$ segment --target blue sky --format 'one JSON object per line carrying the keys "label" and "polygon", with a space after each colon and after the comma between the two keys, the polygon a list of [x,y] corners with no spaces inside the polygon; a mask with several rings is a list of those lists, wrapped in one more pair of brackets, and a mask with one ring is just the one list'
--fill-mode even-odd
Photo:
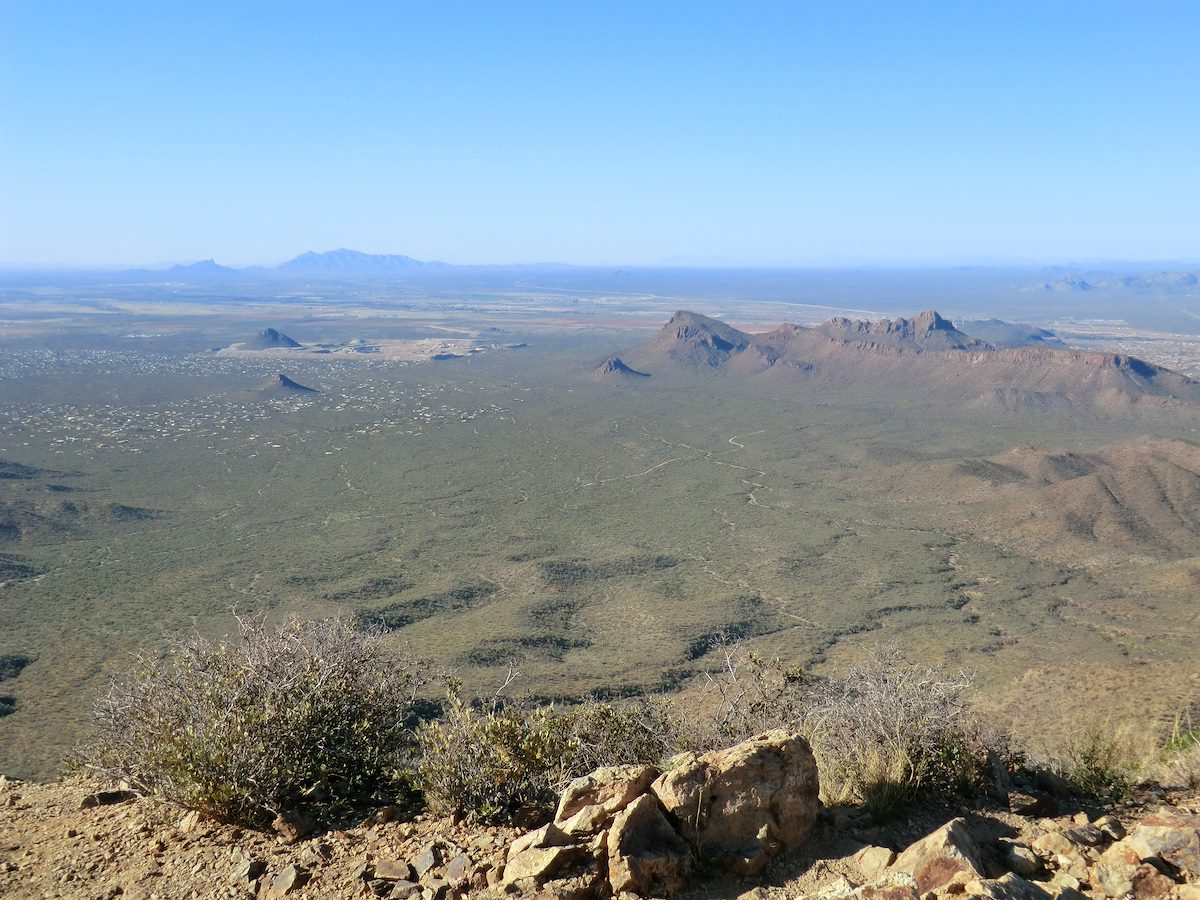
{"label": "blue sky", "polygon": [[1001,260],[1198,259],[1200,251],[1200,3],[1133,2],[777,3],[574,2],[286,3],[0,1],[0,264],[145,264],[213,257],[226,264],[273,263],[307,249],[346,247],[462,262],[797,264]]}

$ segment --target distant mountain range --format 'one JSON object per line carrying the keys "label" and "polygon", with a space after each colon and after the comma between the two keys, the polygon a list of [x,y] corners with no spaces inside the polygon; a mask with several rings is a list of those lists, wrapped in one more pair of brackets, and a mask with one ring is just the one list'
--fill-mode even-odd
{"label": "distant mountain range", "polygon": [[451,268],[450,264],[435,261],[425,262],[403,255],[385,255],[369,254],[347,249],[339,249],[320,253],[309,251],[275,267],[275,271],[296,274],[361,274],[407,272],[418,269],[437,268]]}
{"label": "distant mountain range", "polygon": [[1186,293],[1200,291],[1200,273],[1193,271],[1159,272],[1149,274],[1115,275],[1105,273],[1089,274],[1070,274],[1048,280],[1039,284],[1027,286],[1024,290],[1050,293],[1104,291],[1122,291],[1144,293]]}
{"label": "distant mountain range", "polygon": [[[66,281],[86,283],[95,278],[109,284],[114,277],[132,283],[229,284],[250,286],[252,282],[276,279],[327,281],[367,279],[417,281],[469,280],[482,282],[521,280],[533,276],[544,278],[570,275],[572,288],[629,290],[633,283],[652,293],[665,293],[698,296],[697,287],[710,291],[743,290],[747,272],[756,272],[758,286],[770,285],[772,293],[797,294],[799,284],[819,282],[823,270],[804,267],[731,268],[660,266],[615,267],[556,263],[488,264],[466,265],[419,259],[400,254],[374,254],[343,248],[322,252],[308,251],[275,266],[228,267],[209,259],[163,268],[135,268],[118,272],[80,269],[16,271],[18,279],[55,283]],[[1138,268],[1132,263],[1125,269],[1047,267],[995,272],[1005,291],[1069,295],[1096,292],[1112,299],[1127,295],[1200,296],[1200,270],[1186,268],[1155,271],[1149,264]],[[978,270],[959,267],[937,271],[965,280],[965,289],[979,289]],[[918,270],[890,270],[882,266],[889,284],[903,288]]]}
{"label": "distant mountain range", "polygon": [[1005,322],[998,319],[967,320],[960,323],[964,331],[998,349],[1028,346],[1045,346],[1066,347],[1061,339],[1051,330],[1026,324]]}
{"label": "distant mountain range", "polygon": [[318,278],[327,277],[363,277],[443,271],[464,268],[437,261],[421,261],[408,256],[392,254],[370,254],[348,249],[339,249],[320,253],[309,251],[301,254],[292,259],[273,267],[256,266],[241,268],[223,266],[210,259],[184,265],[175,265],[165,269],[131,269],[119,274],[137,281],[162,281],[207,282],[279,276]]}
{"label": "distant mountain range", "polygon": [[[822,383],[856,391],[867,390],[880,399],[897,393],[997,412],[1027,411],[1119,415],[1148,410],[1186,410],[1190,416],[1200,410],[1200,384],[1182,375],[1123,354],[1080,351],[1055,347],[1033,328],[1025,346],[1000,348],[962,332],[932,309],[915,317],[870,321],[835,318],[810,328],[786,323],[766,333],[749,334],[713,318],[680,310],[653,338],[620,353],[621,366],[645,373],[693,377],[696,372]],[[612,377],[615,356],[593,373],[596,379]],[[989,327],[1012,341],[1021,329]]]}
{"label": "distant mountain range", "polygon": [[167,270],[167,274],[182,278],[191,277],[203,277],[207,278],[235,276],[239,274],[237,269],[219,265],[212,258],[187,265],[176,265]]}

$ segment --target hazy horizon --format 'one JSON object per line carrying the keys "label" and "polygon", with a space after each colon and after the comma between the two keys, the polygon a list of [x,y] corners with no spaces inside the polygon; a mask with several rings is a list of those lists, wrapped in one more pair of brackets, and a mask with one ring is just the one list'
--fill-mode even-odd
{"label": "hazy horizon", "polygon": [[[506,260],[474,260],[418,259],[400,251],[384,251],[370,256],[408,256],[418,262],[441,264],[455,267],[504,268],[532,267],[660,269],[797,270],[935,270],[956,268],[1005,269],[1105,269],[1131,271],[1159,268],[1185,268],[1200,267],[1200,257],[1177,259],[1160,258],[1134,259],[1102,258],[1063,259],[1050,257],[1039,259],[972,258],[884,259],[834,259],[801,263],[774,261],[744,261],[717,257],[708,259],[688,258],[631,263],[617,260],[592,262],[552,259]],[[165,260],[100,263],[71,262],[57,263],[0,262],[0,272],[21,273],[155,271],[212,262],[222,267],[238,270],[271,270],[306,253],[324,254],[342,251],[364,252],[347,246],[322,250],[302,250],[288,257],[273,260],[232,263],[207,255]]]}

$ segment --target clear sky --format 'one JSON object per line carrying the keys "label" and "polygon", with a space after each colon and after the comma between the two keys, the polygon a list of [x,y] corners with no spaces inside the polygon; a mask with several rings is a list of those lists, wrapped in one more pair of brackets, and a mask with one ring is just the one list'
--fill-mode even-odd
{"label": "clear sky", "polygon": [[0,264],[148,264],[214,257],[223,264],[272,263],[309,249],[350,248],[459,262],[813,264],[909,261],[1198,259],[1200,250],[1200,2],[959,0],[955,2],[545,2],[323,3],[0,0]]}

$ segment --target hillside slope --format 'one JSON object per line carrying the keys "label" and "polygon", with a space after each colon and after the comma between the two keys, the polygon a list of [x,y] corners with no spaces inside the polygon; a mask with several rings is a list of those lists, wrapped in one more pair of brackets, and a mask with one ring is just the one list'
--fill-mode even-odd
{"label": "hillside slope", "polygon": [[999,350],[962,332],[931,309],[913,318],[872,322],[835,318],[813,328],[784,324],[769,332],[751,335],[712,318],[680,311],[652,338],[620,355],[630,366],[649,373],[694,371],[781,377],[799,381],[812,380],[872,390],[883,396],[896,392],[960,404],[989,413],[1082,411],[1103,416],[1129,414],[1138,407],[1200,411],[1200,385],[1185,376],[1127,355],[1071,350],[1044,345]]}

